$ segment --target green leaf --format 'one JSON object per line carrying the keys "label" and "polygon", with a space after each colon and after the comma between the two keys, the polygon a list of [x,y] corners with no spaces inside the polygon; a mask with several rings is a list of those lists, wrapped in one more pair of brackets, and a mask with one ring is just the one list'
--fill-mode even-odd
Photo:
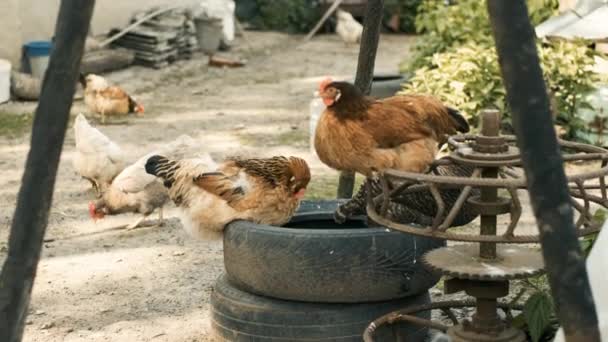
{"label": "green leaf", "polygon": [[512,326],[519,329],[524,329],[526,326],[526,322],[525,317],[523,312],[513,318],[510,323],[511,323]]}
{"label": "green leaf", "polygon": [[537,292],[529,297],[524,306],[523,312],[527,326],[529,327],[529,332],[533,342],[538,342],[546,329],[550,326],[552,313],[553,313],[553,306],[551,298],[546,292]]}
{"label": "green leaf", "polygon": [[605,222],[608,217],[608,211],[604,209],[600,208],[596,210],[592,218],[592,221],[602,224]]}

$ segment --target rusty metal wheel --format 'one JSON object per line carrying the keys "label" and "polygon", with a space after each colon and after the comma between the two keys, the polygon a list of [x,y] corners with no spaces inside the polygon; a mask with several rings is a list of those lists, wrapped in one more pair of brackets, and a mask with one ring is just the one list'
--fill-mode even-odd
{"label": "rusty metal wheel", "polygon": [[[405,322],[445,333],[452,327],[460,325],[466,325],[468,321],[466,316],[459,318],[454,311],[455,309],[470,308],[474,308],[476,304],[475,300],[456,300],[452,301],[443,301],[411,307],[390,313],[380,317],[369,324],[364,332],[363,338],[365,342],[374,342],[374,337],[375,331],[381,327],[401,322]],[[504,314],[507,323],[514,319],[513,311],[521,311],[524,305],[509,303],[498,303],[498,306]],[[440,310],[446,318],[447,323],[429,319],[420,318],[420,313],[431,311]],[[409,342],[405,339],[404,342]]]}
{"label": "rusty metal wheel", "polygon": [[[471,177],[440,176],[431,173],[423,174],[390,170],[385,171],[381,178],[383,193],[375,198],[368,199],[367,211],[370,218],[376,222],[396,230],[417,235],[455,241],[509,243],[536,243],[540,242],[538,234],[531,235],[515,234],[522,212],[522,207],[518,189],[526,189],[526,181],[514,136],[494,136],[459,135],[450,137],[447,143],[456,150],[448,157],[437,162],[445,165],[451,163],[476,167]],[[564,161],[570,163],[595,161],[599,163],[598,167],[568,176],[573,207],[579,215],[576,225],[578,237],[598,232],[601,226],[594,221],[590,209],[592,203],[608,208],[608,194],[605,178],[608,173],[608,150],[595,146],[560,140]],[[420,191],[430,191],[434,198],[438,209],[432,226],[426,228],[394,222],[386,218],[385,205],[379,211],[373,203],[396,201],[407,194]],[[482,235],[450,230],[451,224],[466,202],[483,215],[495,215],[510,214],[510,220],[502,234],[492,235]],[[482,189],[492,188],[504,192],[498,198],[496,202],[489,205],[476,196],[469,196],[473,188]],[[450,209],[440,196],[440,189],[461,189],[460,196]],[[487,168],[496,168],[496,178],[485,178],[482,171]],[[599,194],[591,192],[599,190]]]}

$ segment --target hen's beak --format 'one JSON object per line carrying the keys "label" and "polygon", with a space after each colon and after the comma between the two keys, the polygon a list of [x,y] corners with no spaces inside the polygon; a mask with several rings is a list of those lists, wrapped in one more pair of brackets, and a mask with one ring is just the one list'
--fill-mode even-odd
{"label": "hen's beak", "polygon": [[315,94],[316,96],[321,98],[325,106],[328,107],[332,105],[335,101],[334,98],[330,95],[326,95],[326,92],[324,91],[316,91]]}
{"label": "hen's beak", "polygon": [[135,111],[136,115],[140,117],[144,116],[144,109],[143,105],[138,104],[135,109]]}

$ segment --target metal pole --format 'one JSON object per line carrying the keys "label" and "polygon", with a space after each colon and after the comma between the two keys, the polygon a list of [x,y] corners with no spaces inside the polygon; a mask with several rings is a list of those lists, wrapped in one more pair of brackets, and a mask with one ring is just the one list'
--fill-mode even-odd
{"label": "metal pole", "polygon": [[584,341],[589,342],[600,341],[597,316],[589,283],[584,259],[576,236],[572,210],[563,163],[552,122],[549,102],[536,49],[534,32],[529,20],[525,0],[488,0],[487,4],[489,12],[503,79],[507,92],[507,99],[513,115],[513,124],[521,154],[532,205],[538,225],[545,264],[559,320],[564,330],[567,341]]}
{"label": "metal pole", "polygon": [[[358,63],[355,80],[355,84],[365,95],[370,94],[373,77],[375,61],[377,50],[384,6],[384,0],[368,0],[367,2],[358,60]],[[338,198],[351,198],[353,193],[355,174],[352,172],[341,172],[340,174],[337,195]]]}
{"label": "metal pole", "polygon": [[[486,110],[481,112],[482,119],[481,135],[485,137],[498,137],[500,134],[500,113],[495,110]],[[496,235],[497,217],[495,214],[491,215],[487,215],[482,212],[480,216],[480,234],[485,235]],[[496,203],[498,199],[498,189],[491,187],[485,187],[480,189],[481,195],[480,199],[484,203]],[[487,259],[496,259],[496,243],[488,243],[480,242],[480,257]],[[482,178],[498,178],[498,167],[489,167],[482,170]]]}
{"label": "metal pole", "polygon": [[48,69],[45,74],[39,104],[36,110],[31,139],[31,144],[11,228],[7,257],[0,273],[0,341],[17,342],[22,338],[23,328],[49,215],[56,175],[73,97],[78,77],[78,71],[84,49],[84,44],[94,7],[95,0],[62,0],[56,25],[54,45]]}

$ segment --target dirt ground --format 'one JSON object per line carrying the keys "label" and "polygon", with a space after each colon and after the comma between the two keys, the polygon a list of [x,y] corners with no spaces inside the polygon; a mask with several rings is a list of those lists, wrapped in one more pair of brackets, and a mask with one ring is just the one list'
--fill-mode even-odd
{"label": "dirt ground", "polygon": [[[134,220],[136,216],[124,215],[108,218],[95,224],[87,216],[87,202],[93,198],[88,183],[80,179],[73,170],[74,136],[70,125],[62,155],[45,244],[33,292],[24,341],[209,341],[209,297],[213,282],[223,270],[221,241],[194,241],[183,231],[170,204],[166,226],[159,228],[143,228],[128,232],[109,228]],[[127,125],[107,125],[100,129],[125,149],[133,160],[182,134],[189,134],[200,143],[201,149],[218,158],[228,154],[263,155],[289,154],[304,157],[311,164],[314,179],[309,196],[314,197],[334,196],[337,175],[314,158],[309,151],[308,124],[309,102],[319,80],[325,76],[352,77],[356,70],[358,46],[345,46],[335,35],[322,35],[303,45],[298,42],[302,37],[271,33],[249,33],[250,47],[241,39],[231,53],[249,60],[246,67],[235,69],[208,68],[203,56],[158,70],[136,67],[104,76],[125,88],[146,106],[145,118],[132,118]],[[29,135],[10,134],[13,137],[0,136],[0,166],[3,170],[0,179],[0,249],[3,259],[6,253],[6,243],[29,143]],[[381,39],[376,68],[377,72],[396,71],[398,63],[407,56],[412,37],[385,35]],[[0,116],[33,112],[36,103],[11,103],[0,106]],[[73,105],[72,115],[85,110],[80,100]]]}

